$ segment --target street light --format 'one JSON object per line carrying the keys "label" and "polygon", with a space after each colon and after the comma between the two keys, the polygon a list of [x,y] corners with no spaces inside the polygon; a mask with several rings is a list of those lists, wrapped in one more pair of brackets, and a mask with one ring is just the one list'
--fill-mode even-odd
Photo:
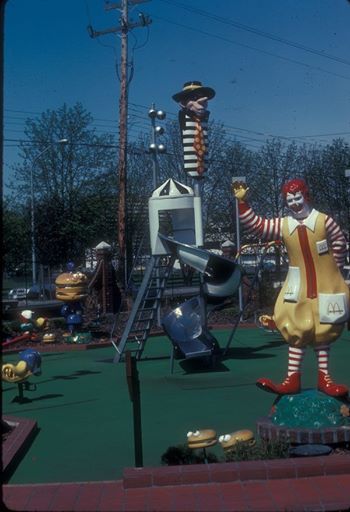
{"label": "street light", "polygon": [[[240,250],[241,246],[240,241],[240,223],[239,214],[238,201],[236,197],[235,201],[236,223],[236,243],[238,258],[237,256],[237,261],[240,265],[241,261],[241,257]],[[241,313],[243,310],[243,305],[244,307],[243,300],[242,285],[240,285],[238,292],[239,304],[239,308]],[[237,182],[241,182],[246,183],[246,177],[242,176],[238,176],[240,177],[232,177],[232,183]]]}
{"label": "street light", "polygon": [[33,285],[37,284],[36,283],[36,257],[35,236],[35,225],[34,202],[34,185],[33,174],[34,166],[38,159],[44,154],[51,148],[52,144],[64,144],[68,143],[68,139],[64,138],[49,144],[35,157],[31,166],[30,175],[30,180],[31,202],[31,235],[32,257],[32,277]]}
{"label": "street light", "polygon": [[153,188],[156,189],[158,182],[158,165],[159,167],[158,158],[158,154],[162,154],[166,153],[166,148],[164,144],[158,144],[157,141],[158,137],[164,133],[164,128],[160,126],[155,126],[156,119],[160,120],[164,120],[166,116],[165,112],[161,110],[156,110],[154,103],[147,114],[151,120],[152,129],[151,136],[151,142],[149,146],[149,151],[153,157]]}

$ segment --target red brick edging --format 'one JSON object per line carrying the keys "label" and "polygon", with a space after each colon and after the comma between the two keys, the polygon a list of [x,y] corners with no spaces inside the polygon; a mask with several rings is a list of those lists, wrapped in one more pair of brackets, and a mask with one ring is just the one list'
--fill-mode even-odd
{"label": "red brick edging", "polygon": [[331,427],[327,427],[316,429],[289,427],[277,425],[272,422],[270,418],[266,417],[257,419],[257,433],[260,438],[269,440],[284,439],[288,438],[291,443],[300,444],[327,444],[346,443],[350,442],[350,426]]}
{"label": "red brick edging", "polygon": [[262,461],[246,461],[230,463],[199,464],[146,468],[125,468],[123,474],[123,482],[124,488],[133,488],[163,486],[186,485],[230,482],[254,480],[285,479],[296,479],[305,477],[350,474],[350,455],[323,456],[303,458],[278,459]]}
{"label": "red brick edging", "polygon": [[2,463],[3,479],[11,469],[20,461],[25,451],[34,438],[38,430],[37,422],[31,419],[21,418],[5,415],[1,418],[10,425],[15,427],[8,435],[8,436],[2,444]]}
{"label": "red brick edging", "polygon": [[[296,479],[306,477],[350,474],[350,454],[268,460],[248,461],[225,463],[203,464],[152,467],[136,468],[124,468],[123,475],[123,485],[124,489],[151,487],[203,484],[233,482],[255,480]],[[3,444],[3,470],[4,474],[19,461],[24,451],[33,439],[38,429],[35,420],[7,416],[3,416],[4,421],[17,426],[9,435]]]}
{"label": "red brick edging", "polygon": [[[229,463],[205,464],[182,466],[169,466],[149,468],[125,468],[123,480],[115,481],[9,485],[3,485],[3,501],[10,510],[23,510],[60,512],[73,510],[84,512],[89,510],[98,512],[115,511],[132,512],[146,510],[177,512],[188,510],[199,512],[206,510],[229,511],[274,510],[281,512],[288,510],[303,511],[307,509],[327,511],[348,509],[350,502],[346,490],[350,484],[350,454],[317,457]],[[25,430],[31,434],[34,421],[5,416],[6,420],[15,423],[20,420],[22,428],[17,431],[23,440]]]}

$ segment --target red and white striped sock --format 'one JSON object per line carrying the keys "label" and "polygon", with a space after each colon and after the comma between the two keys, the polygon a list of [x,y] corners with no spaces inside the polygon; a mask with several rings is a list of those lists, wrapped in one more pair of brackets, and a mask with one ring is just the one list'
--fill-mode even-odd
{"label": "red and white striped sock", "polygon": [[317,356],[318,362],[318,369],[323,372],[323,373],[328,374],[328,367],[329,351],[329,347],[327,346],[321,346],[314,349]]}
{"label": "red and white striped sock", "polygon": [[305,349],[303,349],[295,347],[289,347],[288,360],[288,376],[289,376],[293,373],[300,371]]}

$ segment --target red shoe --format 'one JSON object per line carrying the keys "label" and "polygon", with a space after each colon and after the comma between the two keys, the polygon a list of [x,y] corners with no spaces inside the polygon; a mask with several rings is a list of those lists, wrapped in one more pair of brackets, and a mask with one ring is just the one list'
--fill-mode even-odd
{"label": "red shoe", "polygon": [[333,382],[329,374],[325,374],[324,372],[319,370],[318,373],[318,390],[319,390],[330,396],[337,397],[347,395],[349,390],[345,385],[341,384],[337,384]]}
{"label": "red shoe", "polygon": [[256,385],[263,390],[281,395],[290,394],[296,394],[300,392],[301,384],[301,372],[294,372],[284,380],[281,384],[277,384],[273,383],[270,379],[262,378],[257,380]]}

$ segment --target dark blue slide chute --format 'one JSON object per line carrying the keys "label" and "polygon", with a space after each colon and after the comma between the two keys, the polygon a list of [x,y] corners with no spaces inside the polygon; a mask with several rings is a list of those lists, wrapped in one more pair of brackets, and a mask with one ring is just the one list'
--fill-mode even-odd
{"label": "dark blue slide chute", "polygon": [[219,304],[235,294],[239,287],[241,280],[241,269],[234,261],[210,252],[210,251],[178,242],[163,235],[158,234],[163,243],[173,255],[183,263],[188,265],[201,273],[203,277],[202,296],[195,297],[185,302],[177,307],[162,319],[162,326],[173,344],[172,363],[172,371],[174,358],[187,358],[212,357],[221,350],[217,341],[207,328],[203,305],[203,301],[210,303]]}
{"label": "dark blue slide chute", "polygon": [[219,346],[217,341],[203,323],[201,311],[200,297],[194,297],[177,307],[162,319],[162,326],[173,344],[172,366],[173,371],[173,358],[180,359],[186,359],[204,357],[212,357],[219,352]]}

